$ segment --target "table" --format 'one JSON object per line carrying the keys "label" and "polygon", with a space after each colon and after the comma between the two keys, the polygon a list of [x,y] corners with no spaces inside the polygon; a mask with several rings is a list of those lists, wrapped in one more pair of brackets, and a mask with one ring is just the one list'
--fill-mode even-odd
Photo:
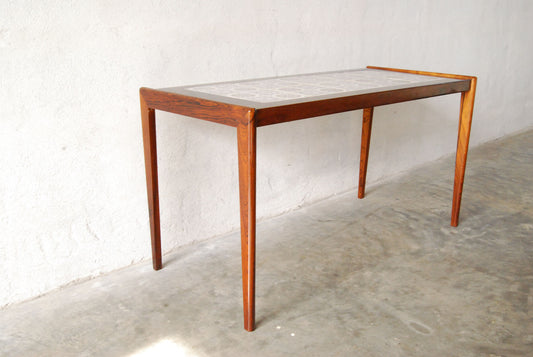
{"label": "table", "polygon": [[290,76],[158,89],[140,88],[140,99],[149,211],[153,266],[155,270],[162,269],[157,164],[155,109],[231,126],[237,128],[237,136],[240,213],[244,329],[253,332],[255,320],[255,266],[256,216],[256,132],[258,127],[336,113],[363,109],[363,114],[358,197],[364,197],[373,112],[373,107],[454,93],[461,93],[461,99],[451,219],[451,226],[457,226],[461,201],[476,86],[477,77],[369,66],[361,69]]}

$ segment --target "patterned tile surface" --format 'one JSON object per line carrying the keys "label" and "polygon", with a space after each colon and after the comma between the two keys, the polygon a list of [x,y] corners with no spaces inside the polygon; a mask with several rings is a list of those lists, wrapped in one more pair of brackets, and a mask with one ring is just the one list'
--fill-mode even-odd
{"label": "patterned tile surface", "polygon": [[227,97],[264,103],[342,93],[342,92],[361,91],[385,87],[390,87],[434,81],[435,77],[379,70],[362,69],[349,71],[301,75],[276,78],[196,86],[187,88],[190,91],[206,93]]}

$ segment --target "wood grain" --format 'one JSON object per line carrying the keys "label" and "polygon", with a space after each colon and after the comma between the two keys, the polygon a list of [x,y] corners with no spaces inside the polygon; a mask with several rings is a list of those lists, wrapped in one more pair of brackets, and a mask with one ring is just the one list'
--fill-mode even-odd
{"label": "wood grain", "polygon": [[455,227],[458,226],[459,220],[459,214],[460,210],[466,165],[470,135],[477,80],[475,77],[471,79],[471,86],[469,90],[461,95],[460,115],[457,144],[456,160],[454,180],[454,186],[452,204],[451,225]]}
{"label": "wood grain", "polygon": [[242,270],[243,299],[244,327],[246,331],[253,331],[255,323],[255,250],[256,228],[256,128],[253,119],[253,113],[251,113],[248,122],[242,122],[237,127],[239,182],[240,206],[241,230],[241,248]]}
{"label": "wood grain", "polygon": [[184,95],[153,89],[142,87],[140,92],[149,107],[173,113],[236,127],[242,117],[245,117],[252,108],[228,104],[210,100],[186,96]]}
{"label": "wood grain", "polygon": [[371,107],[408,101],[460,92],[467,90],[470,85],[469,81],[457,81],[459,82],[444,83],[432,85],[399,89],[373,93],[361,94],[318,100],[313,101],[274,107],[256,109],[256,126],[262,126],[269,125],[342,112],[362,109]]}
{"label": "wood grain", "polygon": [[159,197],[158,190],[157,157],[156,138],[155,109],[149,108],[141,93],[140,98],[144,153],[148,202],[150,224],[153,268],[157,270],[162,268],[160,226]]}
{"label": "wood grain", "polygon": [[373,69],[390,71],[406,73],[421,75],[425,75],[446,78],[457,79],[470,80],[476,77],[465,75],[450,74],[435,72],[423,71],[403,69],[392,68],[373,66],[367,66],[368,69]]}
{"label": "wood grain", "polygon": [[366,177],[367,171],[369,150],[371,134],[373,115],[374,107],[365,108],[363,112],[362,130],[361,141],[360,166],[359,174],[358,197],[360,199],[364,198],[365,193]]}

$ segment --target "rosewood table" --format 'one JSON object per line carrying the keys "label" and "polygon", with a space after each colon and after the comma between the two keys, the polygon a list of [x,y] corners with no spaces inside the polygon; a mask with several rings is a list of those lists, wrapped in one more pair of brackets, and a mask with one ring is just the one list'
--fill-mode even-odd
{"label": "rosewood table", "polygon": [[457,226],[458,222],[476,87],[476,77],[428,72],[375,67],[361,69],[241,81],[158,89],[140,88],[140,98],[150,224],[153,265],[155,270],[162,269],[157,167],[155,110],[160,110],[236,127],[237,131],[241,240],[244,328],[248,331],[254,330],[255,312],[256,173],[256,131],[258,127],[341,112],[363,109],[363,115],[358,197],[363,198],[364,194],[373,112],[373,108],[378,106],[461,92],[458,136],[451,219],[451,226]]}

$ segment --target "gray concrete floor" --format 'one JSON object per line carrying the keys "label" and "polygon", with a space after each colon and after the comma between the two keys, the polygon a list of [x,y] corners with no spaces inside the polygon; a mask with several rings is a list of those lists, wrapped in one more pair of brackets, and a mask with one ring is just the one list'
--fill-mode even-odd
{"label": "gray concrete floor", "polygon": [[353,191],[259,224],[257,254],[257,331],[248,334],[242,327],[239,235],[235,233],[183,248],[164,256],[164,270],[153,272],[149,261],[93,280],[70,286],[34,300],[0,310],[0,355],[5,356],[533,356],[533,130],[475,148],[470,152],[459,228],[449,227],[453,175],[453,157],[432,163],[369,189],[365,200],[357,200]]}

